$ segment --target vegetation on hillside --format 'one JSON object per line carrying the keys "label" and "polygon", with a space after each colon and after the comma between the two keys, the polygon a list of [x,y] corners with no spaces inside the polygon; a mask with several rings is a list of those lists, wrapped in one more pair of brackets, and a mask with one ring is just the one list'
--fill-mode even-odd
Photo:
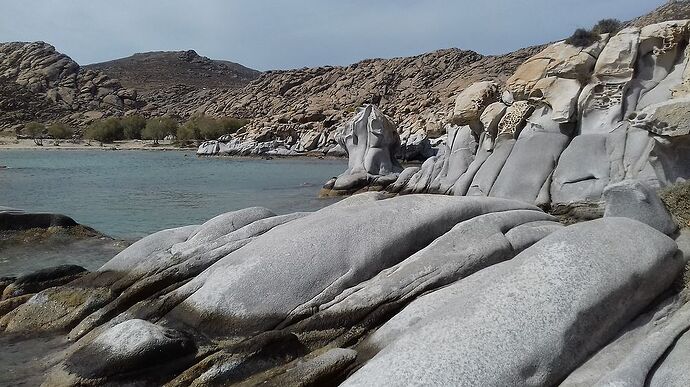
{"label": "vegetation on hillside", "polygon": [[190,118],[186,123],[178,128],[176,134],[178,142],[183,143],[187,143],[194,140],[198,141],[209,140],[214,140],[224,135],[235,133],[240,128],[246,124],[246,120],[237,119],[229,117],[219,118],[214,118],[201,115]]}
{"label": "vegetation on hillside", "polygon": [[600,34],[606,34],[604,33],[615,34],[623,28],[623,24],[620,20],[616,19],[602,19],[592,28],[592,32]]}
{"label": "vegetation on hillside", "polygon": [[580,28],[576,29],[570,37],[565,40],[565,43],[578,47],[586,47],[591,45],[596,42],[601,38],[601,34],[614,34],[620,31],[623,27],[623,23],[616,19],[603,19],[598,22],[590,29]]}

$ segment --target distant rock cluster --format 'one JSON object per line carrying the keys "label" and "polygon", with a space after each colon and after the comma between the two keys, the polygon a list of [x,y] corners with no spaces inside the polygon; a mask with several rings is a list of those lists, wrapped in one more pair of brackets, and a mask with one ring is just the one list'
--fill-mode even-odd
{"label": "distant rock cluster", "polygon": [[[657,188],[690,178],[690,81],[689,60],[690,20],[658,23],[644,27],[628,27],[613,35],[604,35],[589,47],[580,48],[561,42],[550,45],[521,65],[501,88],[497,82],[481,82],[473,84],[457,96],[446,140],[438,155],[429,158],[419,167],[410,167],[401,172],[369,173],[366,179],[352,177],[348,186],[334,186],[328,181],[325,194],[373,189],[397,193],[434,193],[511,198],[548,207],[576,202],[599,202],[606,186],[628,179],[639,179]],[[348,144],[348,152],[359,152],[362,145]],[[392,142],[399,131],[385,132]],[[380,132],[374,125],[367,128],[370,135]],[[352,172],[348,170],[337,181],[345,181]],[[352,135],[354,126],[348,124],[347,135]],[[376,164],[380,158],[368,160]],[[396,149],[388,149],[392,156]]]}

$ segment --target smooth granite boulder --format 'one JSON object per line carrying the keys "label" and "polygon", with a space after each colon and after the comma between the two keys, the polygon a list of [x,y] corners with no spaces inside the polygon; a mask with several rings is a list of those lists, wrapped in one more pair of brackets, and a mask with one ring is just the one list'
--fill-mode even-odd
{"label": "smooth granite boulder", "polygon": [[185,366],[192,360],[196,348],[191,338],[179,332],[140,319],[131,319],[118,324],[106,330],[84,347],[79,348],[49,375],[45,385],[100,385],[106,379],[111,382],[120,378],[125,385],[128,378],[150,372],[151,368],[156,368],[156,373],[147,376],[150,381],[165,377],[167,373]]}
{"label": "smooth granite boulder", "polygon": [[494,265],[449,286],[419,298],[381,327],[361,347],[361,351],[375,356],[344,382],[344,386],[366,386],[389,385],[404,379],[425,385],[502,386],[540,386],[556,384],[594,352],[606,344],[656,297],[669,287],[685,264],[673,240],[645,224],[627,218],[605,218],[567,227],[546,237],[511,260]]}
{"label": "smooth granite boulder", "polygon": [[251,243],[225,256],[193,280],[171,293],[171,297],[179,299],[180,304],[167,315],[167,319],[181,321],[211,335],[245,336],[280,326],[313,313],[314,309],[330,301],[344,290],[372,277],[382,270],[398,263],[422,248],[460,222],[490,212],[524,208],[523,204],[511,200],[424,195],[412,195],[383,200],[365,200],[356,205],[337,204],[273,229],[258,237]]}
{"label": "smooth granite boulder", "polygon": [[486,214],[461,222],[424,248],[398,264],[382,271],[372,278],[345,290],[330,302],[323,305],[317,314],[297,324],[292,330],[303,336],[310,334],[316,335],[315,340],[332,340],[343,334],[342,341],[350,341],[357,336],[379,325],[389,316],[420,295],[452,283],[499,262],[510,259],[516,254],[562,226],[551,216],[526,204],[523,208]]}
{"label": "smooth granite boulder", "polygon": [[665,206],[655,191],[640,181],[634,180],[625,180],[625,181],[607,186],[604,192],[604,198],[606,203],[604,216],[611,217],[625,217],[637,220],[650,226],[668,235],[673,234],[678,228]]}
{"label": "smooth granite boulder", "polygon": [[[669,372],[684,372],[688,367],[678,367],[672,362],[666,364],[666,370],[657,374],[657,369],[664,368],[666,354],[674,347],[674,343],[690,328],[690,305],[686,304],[680,297],[675,296],[664,300],[649,312],[642,315],[629,324],[616,339],[596,353],[567,377],[562,383],[561,387],[622,386],[641,386],[651,385],[650,380],[653,374],[657,376],[655,385],[673,385],[671,384],[659,384],[659,381],[670,382],[666,376],[661,376]],[[678,378],[679,383],[684,379]]]}
{"label": "smooth granite boulder", "polygon": [[656,370],[655,369],[649,380],[648,387],[682,387],[690,385],[690,371],[687,366],[690,355],[690,334],[686,332],[675,341],[672,347]]}
{"label": "smooth granite boulder", "polygon": [[600,201],[603,191],[609,181],[610,169],[609,155],[607,149],[607,135],[599,134],[586,134],[575,137],[561,154],[553,174],[550,190],[552,203],[568,203],[582,201]]}

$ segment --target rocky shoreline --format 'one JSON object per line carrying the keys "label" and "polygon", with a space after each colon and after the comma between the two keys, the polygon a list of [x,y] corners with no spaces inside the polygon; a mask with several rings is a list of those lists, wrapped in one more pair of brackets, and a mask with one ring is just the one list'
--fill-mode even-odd
{"label": "rocky shoreline", "polygon": [[[677,349],[671,345],[690,324],[683,306],[686,292],[681,277],[690,255],[690,231],[679,229],[656,194],[641,182],[628,181],[607,189],[604,218],[566,226],[531,204],[501,198],[413,195],[386,198],[382,193],[359,194],[313,213],[299,213],[277,216],[265,208],[251,208],[220,215],[201,225],[159,231],[131,245],[94,273],[72,266],[58,267],[5,281],[0,306],[0,328],[6,337],[56,334],[69,340],[69,347],[57,354],[43,385],[207,385],[224,384],[317,385],[340,382],[346,385],[387,385],[404,376],[421,382],[451,384],[476,380],[489,385],[537,384],[593,385],[596,380],[665,380],[681,371],[674,364]],[[620,346],[656,347],[654,352],[619,351]]]}

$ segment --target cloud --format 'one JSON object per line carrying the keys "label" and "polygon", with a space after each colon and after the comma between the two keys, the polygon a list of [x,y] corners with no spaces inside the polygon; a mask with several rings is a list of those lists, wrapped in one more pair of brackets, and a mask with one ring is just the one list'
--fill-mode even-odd
{"label": "cloud", "polygon": [[209,0],[188,1],[174,0],[124,0],[116,1],[76,0],[4,0],[0,14],[0,41],[47,41],[83,65],[131,55],[135,52],[196,49],[200,54],[216,59],[230,60],[261,70],[349,64],[365,58],[405,56],[451,47],[473,50],[485,54],[505,53],[522,47],[562,39],[579,26],[589,27],[601,18],[613,17],[627,20],[645,13],[662,4],[665,0],[376,0],[292,0],[245,0],[241,1]]}

